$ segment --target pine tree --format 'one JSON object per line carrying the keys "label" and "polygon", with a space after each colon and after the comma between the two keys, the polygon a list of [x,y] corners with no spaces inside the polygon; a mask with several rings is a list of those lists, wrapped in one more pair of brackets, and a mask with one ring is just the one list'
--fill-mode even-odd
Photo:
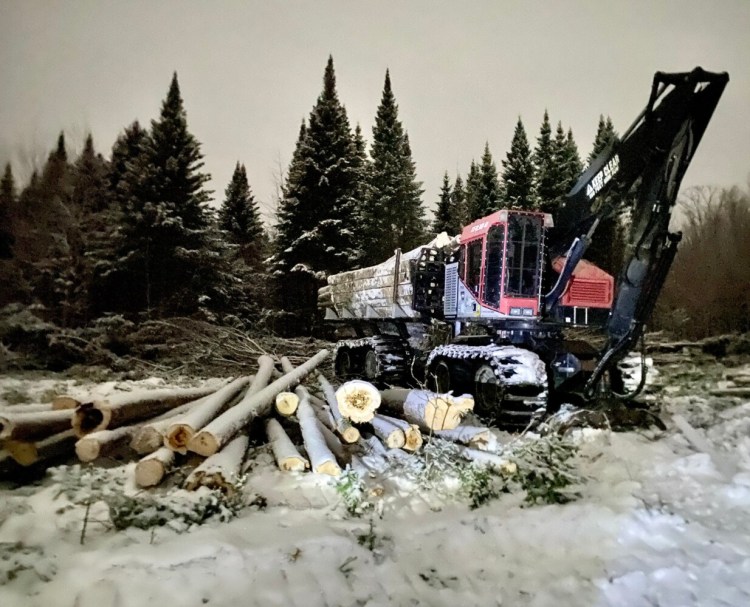
{"label": "pine tree", "polygon": [[116,140],[112,149],[109,165],[108,178],[110,191],[117,201],[123,206],[126,200],[133,194],[126,189],[131,185],[126,176],[128,172],[128,167],[134,163],[142,153],[144,141],[148,133],[140,125],[138,121],[134,121]]}
{"label": "pine tree", "polygon": [[133,161],[127,162],[125,176],[117,188],[126,193],[120,236],[121,271],[128,277],[129,288],[123,294],[123,302],[133,311],[156,311],[161,314],[188,313],[197,309],[199,302],[206,302],[214,285],[213,274],[207,266],[206,243],[209,220],[207,205],[209,194],[203,187],[209,176],[199,171],[203,166],[200,144],[188,130],[186,113],[175,72],[166,98],[163,102],[158,120],[152,120],[149,134],[142,138],[139,153]]}
{"label": "pine tree", "polygon": [[576,183],[582,171],[582,165],[575,142],[573,138],[572,130],[568,129],[567,136],[561,122],[558,122],[555,137],[552,143],[552,152],[553,164],[556,177],[555,186],[549,193],[546,201],[542,199],[540,208],[555,215],[563,202],[567,194]]}
{"label": "pine tree", "polygon": [[0,185],[0,259],[9,259],[13,257],[12,247],[14,239],[11,227],[11,220],[16,202],[16,194],[15,183],[12,171],[11,164],[7,163],[5,169]]}
{"label": "pine tree", "polygon": [[[535,150],[532,157],[534,169],[534,188],[539,210],[550,213],[554,212],[561,199],[562,179],[561,169],[559,164],[560,158],[556,153],[560,144],[558,139],[552,140],[548,111],[545,110]],[[561,132],[562,126],[558,123],[558,138]],[[564,143],[564,131],[562,134]]]}
{"label": "pine tree", "polygon": [[[355,181],[356,189],[354,197],[358,204],[356,215],[358,224],[362,225],[366,213],[365,206],[370,197],[370,185],[372,168],[372,164],[367,153],[367,149],[366,142],[363,136],[361,127],[358,123],[355,128],[354,137],[355,154],[353,167],[355,172]],[[364,250],[359,253],[363,254]]]}
{"label": "pine tree", "polygon": [[472,160],[466,181],[466,187],[465,194],[467,213],[467,224],[483,216],[482,211],[480,194],[481,186],[481,173],[477,164]]}
{"label": "pine tree", "polygon": [[289,168],[278,213],[276,253],[273,260],[274,271],[280,276],[286,275],[294,268],[305,269],[314,275],[340,272],[353,267],[360,255],[355,231],[357,218],[361,203],[356,197],[361,190],[360,173],[357,169],[359,159],[346,112],[337,95],[333,59],[329,57],[324,76],[323,89],[309,117],[307,125],[303,124],[300,130],[296,148]]}
{"label": "pine tree", "polygon": [[487,216],[495,211],[499,210],[502,196],[499,182],[497,169],[489,149],[488,143],[486,143],[481,164],[479,168],[479,174],[477,200],[477,218]]}
{"label": "pine tree", "polygon": [[534,209],[534,198],[533,193],[534,173],[531,152],[525,130],[521,118],[519,117],[514,133],[510,149],[502,163],[503,169],[502,174],[503,188],[506,201],[509,207],[527,210]]}
{"label": "pine tree", "polygon": [[449,235],[456,235],[460,233],[463,227],[469,223],[469,218],[467,206],[467,200],[466,191],[461,176],[457,175],[456,179],[453,186],[452,197],[452,211]]}
{"label": "pine tree", "polygon": [[86,212],[97,212],[102,210],[110,204],[110,193],[107,179],[108,169],[107,164],[103,157],[95,152],[92,137],[90,133],[86,138],[83,151],[73,166],[73,178],[72,203],[78,208]]}
{"label": "pine tree", "polygon": [[260,255],[263,249],[264,237],[263,228],[258,205],[250,189],[245,166],[237,162],[232,178],[225,191],[225,198],[219,210],[219,227],[228,233],[233,243],[239,246],[242,255],[248,265],[260,266]]}
{"label": "pine tree", "polygon": [[436,210],[433,226],[433,232],[438,233],[445,231],[452,235],[453,204],[453,200],[450,181],[447,171],[445,171]]}
{"label": "pine tree", "polygon": [[364,210],[365,248],[364,261],[366,265],[378,263],[391,256],[396,248],[409,250],[423,243],[425,232],[424,210],[421,198],[422,193],[421,184],[416,178],[416,171],[407,134],[398,118],[398,107],[392,90],[389,72],[386,71],[384,87],[380,104],[377,110],[371,149],[372,166],[369,197]]}

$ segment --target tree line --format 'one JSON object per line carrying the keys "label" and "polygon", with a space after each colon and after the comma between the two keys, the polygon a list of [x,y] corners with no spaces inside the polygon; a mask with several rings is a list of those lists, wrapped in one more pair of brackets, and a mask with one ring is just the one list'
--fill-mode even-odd
{"label": "tree line", "polygon": [[[212,209],[199,141],[190,133],[176,73],[173,77],[158,117],[146,127],[135,121],[118,136],[108,158],[96,152],[91,135],[78,158],[69,159],[63,134],[43,167],[19,191],[9,164],[0,183],[0,277],[4,284],[0,305],[16,301],[35,305],[45,317],[63,326],[78,326],[111,313],[133,318],[154,318],[201,313],[210,317],[258,320],[264,310],[283,309],[309,320],[314,317],[317,289],[328,274],[379,263],[399,249],[408,250],[424,243],[435,232],[459,233],[461,226],[501,208],[537,209],[553,214],[584,167],[572,131],[558,122],[554,133],[546,110],[533,150],[519,117],[510,147],[498,170],[487,143],[479,162],[472,161],[467,174],[451,180],[446,171],[433,222],[428,221],[407,131],[400,118],[388,70],[368,147],[359,124],[353,127],[337,92],[333,59],[329,58],[324,74],[322,90],[308,117],[301,122],[293,155],[283,179],[272,236],[264,227],[245,167],[238,161],[219,208]],[[615,247],[622,226],[620,217],[600,225],[598,242],[587,256],[607,270],[617,271]],[[618,136],[609,118],[601,117],[589,162]]]}

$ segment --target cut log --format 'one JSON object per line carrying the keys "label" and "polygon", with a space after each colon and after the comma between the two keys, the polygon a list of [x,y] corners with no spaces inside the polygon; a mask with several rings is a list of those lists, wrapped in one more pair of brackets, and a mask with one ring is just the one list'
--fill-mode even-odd
{"label": "cut log", "polygon": [[288,436],[279,422],[275,419],[269,418],[266,423],[266,433],[274,454],[277,464],[282,471],[303,471],[311,466],[309,461],[300,454]]}
{"label": "cut log", "polygon": [[3,443],[4,448],[16,462],[23,466],[30,466],[36,463],[45,461],[72,454],[76,438],[75,432],[71,429],[40,440],[35,442],[29,441],[7,440]]}
{"label": "cut log", "polygon": [[190,490],[195,490],[202,486],[214,489],[218,489],[230,496],[237,491],[241,475],[241,468],[248,448],[249,440],[248,435],[239,435],[228,443],[219,451],[209,457],[189,475],[185,482],[185,489]]}
{"label": "cut log", "polygon": [[370,422],[376,435],[383,440],[387,447],[391,449],[399,449],[403,447],[405,443],[405,436],[402,429],[380,416],[376,415]]}
{"label": "cut log", "polygon": [[403,431],[405,441],[402,449],[413,452],[418,450],[423,445],[423,437],[418,425],[410,423],[404,420],[381,414],[375,415],[399,428]]}
{"label": "cut log", "polygon": [[230,402],[240,394],[242,390],[246,388],[253,378],[246,376],[237,379],[205,398],[188,412],[171,421],[164,437],[164,444],[173,450],[183,454],[187,453],[187,445],[196,432],[202,428],[224,410]]}
{"label": "cut log", "polygon": [[51,405],[52,409],[56,410],[75,409],[83,403],[81,401],[73,397],[65,395],[60,395],[53,398]]}
{"label": "cut log", "polygon": [[470,408],[473,408],[473,399],[462,397],[456,398],[448,394],[438,394],[433,392],[422,390],[389,389],[381,393],[383,403],[385,408],[402,416],[409,422],[417,425],[424,431],[446,430],[456,428]]}
{"label": "cut log", "polygon": [[75,445],[75,452],[81,462],[90,462],[95,460],[100,457],[111,456],[129,447],[132,437],[139,427],[135,426],[127,426],[111,430],[103,430],[91,433],[78,440]]}
{"label": "cut log", "polygon": [[50,436],[64,431],[71,428],[71,423],[74,411],[70,410],[53,411],[53,410],[27,413],[3,413],[0,417],[0,439],[8,439],[30,441]]}
{"label": "cut log", "polygon": [[32,403],[28,404],[20,404],[4,406],[0,408],[0,415],[11,413],[11,414],[24,413],[33,413],[53,410],[51,404],[37,403]]}
{"label": "cut log", "polygon": [[182,389],[169,389],[141,390],[128,393],[114,395],[107,399],[81,404],[75,411],[73,419],[73,428],[79,438],[91,432],[106,429],[112,429],[153,417],[190,401],[203,397],[216,391],[216,385],[209,387]]}
{"label": "cut log", "polygon": [[485,465],[492,468],[505,475],[513,475],[517,470],[517,465],[513,462],[505,458],[498,455],[462,446],[459,449],[460,454],[465,458],[477,463]]}
{"label": "cut log", "polygon": [[340,413],[344,417],[356,423],[369,422],[374,416],[381,402],[381,396],[377,389],[371,384],[367,382],[359,380],[353,380],[343,384],[335,393],[335,399]]}
{"label": "cut log", "polygon": [[345,417],[344,417],[340,411],[336,394],[333,388],[326,378],[319,374],[318,380],[329,410],[334,420],[335,426],[335,431],[349,444],[355,443],[360,437],[360,431]]}
{"label": "cut log", "polygon": [[141,459],[136,465],[135,474],[135,482],[140,487],[151,487],[160,484],[165,477],[173,469],[176,457],[175,452],[167,447],[161,447],[154,452]]}
{"label": "cut log", "polygon": [[307,397],[303,394],[298,409],[298,414],[304,445],[310,460],[313,472],[335,476],[340,476],[341,469],[334,455],[328,445],[322,430],[323,426],[318,420]]}
{"label": "cut log", "polygon": [[275,408],[278,413],[286,417],[293,415],[297,410],[300,398],[293,392],[280,392],[275,399]]}
{"label": "cut log", "polygon": [[188,449],[206,457],[218,452],[225,445],[245,426],[254,418],[268,415],[272,409],[275,397],[279,393],[286,390],[297,383],[308,374],[330,354],[324,349],[306,362],[251,396],[244,398],[242,402],[223,413],[211,422],[192,438],[188,445]]}
{"label": "cut log", "polygon": [[746,398],[750,397],[750,387],[732,387],[728,388],[718,389],[713,389],[708,392],[714,396],[724,396],[731,397]]}
{"label": "cut log", "polygon": [[487,428],[471,426],[458,426],[457,428],[450,430],[435,431],[435,436],[445,440],[461,443],[473,448],[484,450],[493,450],[497,443],[495,435]]}
{"label": "cut log", "polygon": [[152,453],[160,448],[164,443],[164,438],[169,426],[178,416],[189,412],[191,408],[203,402],[207,396],[188,403],[167,412],[140,426],[133,435],[130,446],[138,455],[144,455]]}
{"label": "cut log", "polygon": [[369,455],[386,457],[388,452],[386,448],[380,440],[375,436],[369,436],[366,438],[362,438],[358,443],[366,454]]}

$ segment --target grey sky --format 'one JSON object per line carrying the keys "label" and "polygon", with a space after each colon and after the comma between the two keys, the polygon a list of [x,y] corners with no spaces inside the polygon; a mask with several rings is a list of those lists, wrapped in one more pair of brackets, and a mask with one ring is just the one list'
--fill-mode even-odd
{"label": "grey sky", "polygon": [[0,1],[0,162],[13,161],[16,174],[25,175],[34,156],[41,160],[54,145],[58,131],[65,130],[72,146],[80,147],[86,132],[92,131],[97,149],[107,155],[117,134],[136,118],[146,125],[157,115],[173,70],[177,70],[191,130],[201,142],[215,197],[220,200],[237,159],[245,164],[255,196],[266,204],[272,199],[277,175],[288,165],[302,118],[307,116],[322,87],[322,77],[328,54],[334,57],[339,94],[353,126],[359,121],[368,140],[388,67],[428,205],[433,208],[444,170],[465,175],[472,158],[479,158],[487,141],[498,165],[508,149],[517,117],[521,115],[533,144],[546,107],[552,120],[572,128],[583,157],[589,152],[599,114],[609,114],[621,133],[646,103],[653,72],[689,70],[696,66],[730,73],[730,82],[684,184],[746,184],[750,168],[750,1],[566,0],[541,2],[479,1],[244,1],[240,2],[132,1]]}

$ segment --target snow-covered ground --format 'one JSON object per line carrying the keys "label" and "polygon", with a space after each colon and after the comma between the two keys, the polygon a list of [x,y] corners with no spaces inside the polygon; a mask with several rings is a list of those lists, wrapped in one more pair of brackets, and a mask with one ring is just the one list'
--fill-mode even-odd
{"label": "snow-covered ground", "polygon": [[[256,452],[244,492],[265,497],[265,508],[249,507],[228,523],[214,522],[181,533],[171,528],[111,530],[96,521],[107,519],[103,503],[92,505],[85,544],[79,544],[85,507],[59,494],[61,487],[49,479],[36,486],[0,492],[0,606],[140,607],[146,605],[341,606],[438,605],[606,605],[621,606],[750,605],[750,401],[708,396],[708,388],[721,378],[721,367],[714,366],[657,392],[669,430],[665,434],[652,431],[617,433],[591,429],[575,431],[572,437],[579,447],[574,466],[586,481],[577,488],[581,499],[560,505],[526,506],[522,494],[505,494],[476,509],[443,493],[420,490],[393,469],[367,481],[368,499],[377,505],[376,512],[357,517],[348,516],[333,482],[317,475],[279,472],[265,449]],[[684,368],[661,373],[664,384]],[[123,466],[111,473],[128,476]]]}

